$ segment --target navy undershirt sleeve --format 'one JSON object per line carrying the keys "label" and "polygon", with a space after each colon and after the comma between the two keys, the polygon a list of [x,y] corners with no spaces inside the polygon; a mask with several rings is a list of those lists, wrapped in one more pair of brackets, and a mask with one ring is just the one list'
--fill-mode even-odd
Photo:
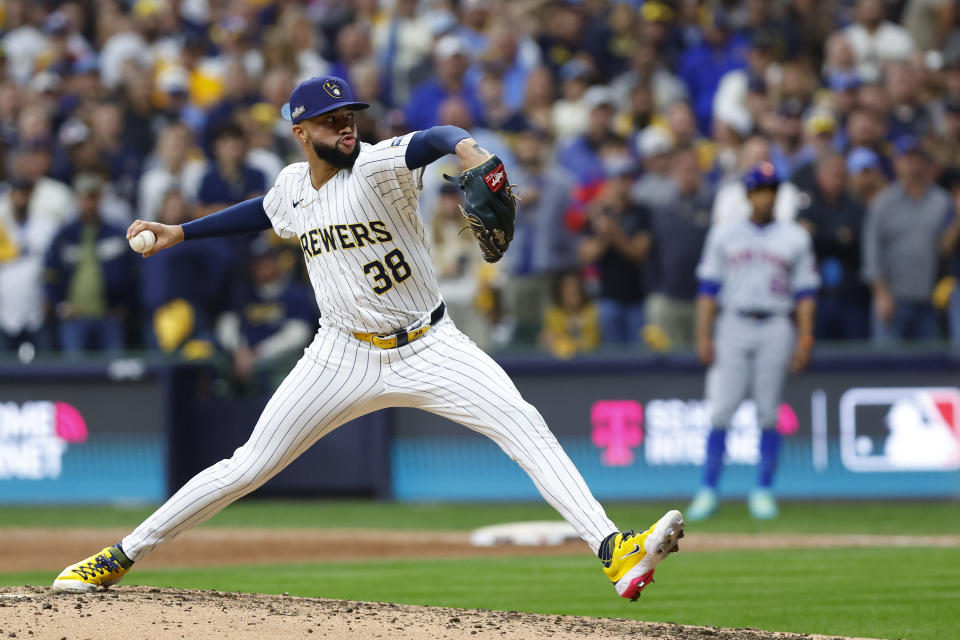
{"label": "navy undershirt sleeve", "polygon": [[411,170],[425,166],[448,154],[453,154],[457,143],[470,136],[469,132],[459,127],[448,125],[434,127],[414,133],[407,147],[405,154],[406,165]]}
{"label": "navy undershirt sleeve", "polygon": [[264,196],[260,196],[237,204],[199,219],[182,224],[184,240],[253,233],[270,229],[272,226],[263,206]]}

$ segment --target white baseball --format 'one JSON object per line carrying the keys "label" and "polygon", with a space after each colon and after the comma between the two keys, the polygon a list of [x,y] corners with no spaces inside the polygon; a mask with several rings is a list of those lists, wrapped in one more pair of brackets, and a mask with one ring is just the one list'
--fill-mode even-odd
{"label": "white baseball", "polygon": [[147,229],[140,232],[129,240],[130,247],[135,251],[139,253],[146,253],[153,249],[156,241],[156,236],[151,230]]}

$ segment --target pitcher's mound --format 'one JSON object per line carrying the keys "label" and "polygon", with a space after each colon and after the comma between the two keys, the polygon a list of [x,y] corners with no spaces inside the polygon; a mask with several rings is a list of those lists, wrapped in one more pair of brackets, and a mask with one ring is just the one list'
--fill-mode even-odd
{"label": "pitcher's mound", "polygon": [[332,640],[351,638],[402,640],[462,639],[561,640],[570,638],[656,640],[810,640],[828,637],[767,632],[748,629],[725,629],[642,622],[631,620],[542,615],[525,613],[460,609],[225,592],[125,586],[85,595],[54,594],[48,587],[0,587],[0,636],[13,638],[122,639],[138,638],[146,640],[176,638],[287,639],[324,638]]}

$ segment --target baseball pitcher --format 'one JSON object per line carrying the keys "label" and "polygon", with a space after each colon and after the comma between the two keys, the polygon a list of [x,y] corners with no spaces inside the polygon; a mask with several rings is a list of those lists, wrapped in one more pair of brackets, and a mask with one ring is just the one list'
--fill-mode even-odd
{"label": "baseball pitcher", "polygon": [[265,196],[240,203],[199,220],[174,226],[137,220],[128,230],[129,239],[148,229],[157,238],[145,257],[190,239],[273,229],[281,237],[298,238],[322,318],[313,342],[267,404],[248,441],[229,458],[197,474],[137,528],[119,542],[66,569],[54,580],[53,590],[83,592],[113,584],[148,553],[265,483],[323,436],[356,417],[387,407],[414,407],[449,418],[494,440],[530,477],[543,497],[572,525],[597,556],[620,597],[636,599],[649,582],[658,563],[677,547],[684,528],[680,511],[671,510],[644,532],[619,531],[606,515],[536,409],[524,400],[502,368],[455,327],[440,294],[417,204],[423,167],[449,153],[458,155],[462,172],[456,182],[465,194],[464,215],[486,261],[498,261],[513,237],[514,197],[503,162],[479,146],[465,130],[450,126],[434,127],[371,145],[359,142],[353,113],[369,105],[355,100],[348,84],[338,77],[318,77],[297,85],[283,111],[307,161],[288,165]]}

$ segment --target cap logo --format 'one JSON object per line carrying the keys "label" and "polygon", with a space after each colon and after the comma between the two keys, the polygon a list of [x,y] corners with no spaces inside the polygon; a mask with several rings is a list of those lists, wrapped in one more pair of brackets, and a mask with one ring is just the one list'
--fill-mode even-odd
{"label": "cap logo", "polygon": [[332,97],[338,99],[343,97],[343,91],[339,85],[336,82],[328,80],[323,85],[324,90]]}
{"label": "cap logo", "polygon": [[291,118],[294,119],[298,117],[304,113],[305,111],[305,106],[302,105],[297,107],[292,111],[291,112]]}

